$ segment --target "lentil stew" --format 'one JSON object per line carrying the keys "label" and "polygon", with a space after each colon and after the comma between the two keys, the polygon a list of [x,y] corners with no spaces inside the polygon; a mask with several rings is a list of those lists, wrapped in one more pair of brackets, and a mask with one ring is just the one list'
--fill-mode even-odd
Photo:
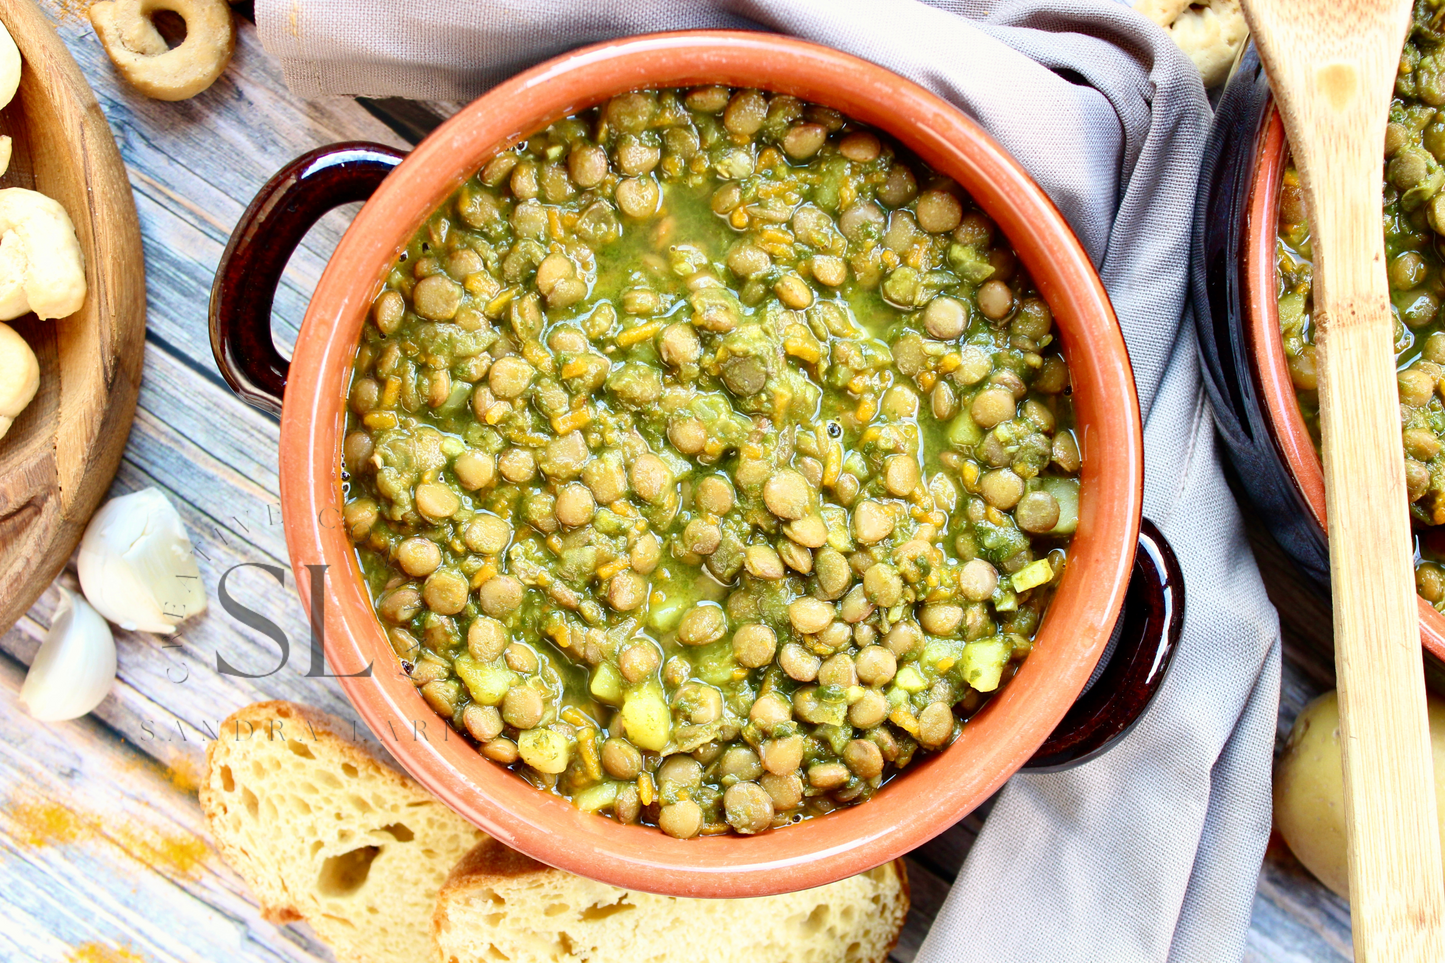
{"label": "lentil stew", "polygon": [[713,88],[633,92],[559,123],[488,162],[416,236],[377,296],[356,357],[343,450],[346,524],[391,645],[426,701],[493,760],[583,809],[656,826],[674,836],[765,830],[866,799],[920,753],[943,748],[1027,655],[1077,526],[1079,451],[1072,429],[1068,369],[1054,336],[1051,313],[999,233],[963,192],[872,131],[789,96]]}

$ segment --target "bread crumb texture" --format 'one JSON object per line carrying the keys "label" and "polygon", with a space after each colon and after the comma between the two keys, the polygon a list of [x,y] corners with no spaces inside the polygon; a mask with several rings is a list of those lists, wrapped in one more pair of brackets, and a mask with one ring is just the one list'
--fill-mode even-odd
{"label": "bread crumb texture", "polygon": [[687,958],[698,963],[882,963],[895,943],[909,907],[906,881],[900,864],[892,863],[824,887],[778,896],[733,900],[686,899],[631,892],[548,868],[491,840],[469,854],[443,886],[434,921],[437,962],[445,963],[675,963],[685,945]]}
{"label": "bread crumb texture", "polygon": [[223,722],[220,738],[210,744],[199,798],[223,855],[256,893],[266,917],[276,923],[305,919],[334,949],[339,960],[357,963],[416,963],[432,955],[428,927],[440,885],[461,856],[487,837],[407,778],[396,773],[341,735],[340,725],[324,714],[289,702],[267,702],[245,707]]}

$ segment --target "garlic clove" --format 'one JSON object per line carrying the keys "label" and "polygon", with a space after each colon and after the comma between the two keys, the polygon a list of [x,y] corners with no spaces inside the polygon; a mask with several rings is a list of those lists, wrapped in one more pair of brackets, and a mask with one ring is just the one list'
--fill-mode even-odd
{"label": "garlic clove", "polygon": [[125,629],[170,634],[181,621],[206,610],[207,600],[190,540],[180,516],[168,498],[154,487],[110,500],[95,513],[82,539],[77,562],[79,578],[87,600],[101,615]]}
{"label": "garlic clove", "polygon": [[48,722],[75,719],[92,711],[106,697],[116,678],[116,651],[111,630],[102,617],[83,599],[60,587],[61,601],[54,614],[47,637],[34,658],[21,689],[19,699],[33,718]]}

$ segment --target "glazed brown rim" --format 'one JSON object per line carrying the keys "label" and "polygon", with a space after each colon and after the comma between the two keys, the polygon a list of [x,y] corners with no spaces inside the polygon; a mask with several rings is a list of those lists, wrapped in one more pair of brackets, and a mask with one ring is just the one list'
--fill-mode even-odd
{"label": "glazed brown rim", "polygon": [[[1321,530],[1327,529],[1322,461],[1299,408],[1279,327],[1277,247],[1278,196],[1283,181],[1286,141],[1282,119],[1272,104],[1265,126],[1248,207],[1246,265],[1243,301],[1249,338],[1252,343],[1253,372],[1265,407],[1272,438],[1292,477]],[[1417,598],[1420,614],[1422,646],[1436,658],[1445,660],[1445,617],[1422,598]]]}
{"label": "glazed brown rim", "polygon": [[[392,173],[350,226],[320,279],[297,340],[281,421],[281,495],[288,545],[303,602],[313,598],[309,565],[330,565],[317,596],[324,604],[325,649],[333,671],[344,676],[373,667],[372,675],[340,679],[362,717],[406,770],[448,805],[503,842],[553,866],[623,887],[690,897],[746,897],[814,887],[880,865],[932,838],[971,811],[1023,765],[1064,716],[1101,656],[1122,605],[1134,554],[1142,506],[1143,430],[1127,351],[1103,285],[1063,217],[1023,169],[971,120],[930,92],[876,65],[825,47],[767,33],[699,31],[648,35],[580,49],[525,72],[467,107],[432,134]],[[483,759],[426,706],[397,664],[364,591],[355,556],[340,524],[339,467],[346,387],[362,324],[389,265],[418,227],[486,158],[567,115],[631,89],[706,84],[762,87],[830,106],[894,136],[934,169],[957,180],[1004,231],[1054,312],[1072,369],[1082,454],[1080,524],[1067,569],[1029,660],[948,750],[910,767],[868,803],[757,837],[721,836],[684,841],[582,812]]]}

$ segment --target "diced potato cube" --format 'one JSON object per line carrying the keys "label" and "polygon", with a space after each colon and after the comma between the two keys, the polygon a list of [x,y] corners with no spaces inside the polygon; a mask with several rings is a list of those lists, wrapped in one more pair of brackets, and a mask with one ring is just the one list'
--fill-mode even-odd
{"label": "diced potato cube", "polygon": [[640,748],[656,752],[662,751],[670,739],[672,726],[671,714],[663,694],[656,685],[646,685],[635,689],[625,695],[622,711],[623,722],[627,737]]}
{"label": "diced potato cube", "polygon": [[561,734],[549,729],[534,728],[522,732],[518,739],[518,751],[523,761],[537,771],[545,773],[558,774],[566,769],[569,757],[569,747],[567,739]]}
{"label": "diced potato cube", "polygon": [[614,803],[622,784],[614,781],[604,781],[573,794],[572,801],[577,808],[585,812],[595,812],[605,809]]}
{"label": "diced potato cube", "polygon": [[929,683],[916,666],[906,665],[896,673],[895,681],[898,686],[909,693],[917,693],[928,687]]}
{"label": "diced potato cube", "polygon": [[590,685],[590,691],[594,698],[611,705],[620,705],[623,700],[623,681],[618,669],[610,663],[604,662],[599,664],[593,674]]}
{"label": "diced potato cube", "polygon": [[966,408],[951,422],[947,430],[947,439],[952,446],[960,449],[973,447],[983,440],[983,431],[973,419]]}
{"label": "diced potato cube", "polygon": [[963,644],[962,640],[948,639],[930,639],[918,661],[921,665],[933,667],[940,673],[946,672],[949,666],[956,664],[961,655]]}
{"label": "diced potato cube", "polygon": [[517,679],[515,673],[505,667],[489,665],[478,661],[469,655],[461,655],[454,660],[454,669],[470,691],[472,699],[481,704],[494,706],[500,704],[508,691]]}
{"label": "diced potato cube", "polygon": [[1002,637],[993,637],[969,643],[965,648],[959,666],[960,673],[970,686],[982,692],[989,692],[998,688],[1003,667],[1011,656],[1011,646]]}
{"label": "diced potato cube", "polygon": [[1023,567],[1011,577],[1012,588],[1016,591],[1021,592],[1047,583],[1053,578],[1053,570],[1047,559],[1038,559]]}
{"label": "diced potato cube", "polygon": [[1059,520],[1049,534],[1056,535],[1070,535],[1077,531],[1079,507],[1079,480],[1075,478],[1066,478],[1050,476],[1040,478],[1040,485],[1043,490],[1054,497],[1059,506]]}
{"label": "diced potato cube", "polygon": [[667,632],[675,629],[683,616],[691,606],[693,599],[684,595],[666,600],[651,608],[648,617],[648,626],[660,632]]}

